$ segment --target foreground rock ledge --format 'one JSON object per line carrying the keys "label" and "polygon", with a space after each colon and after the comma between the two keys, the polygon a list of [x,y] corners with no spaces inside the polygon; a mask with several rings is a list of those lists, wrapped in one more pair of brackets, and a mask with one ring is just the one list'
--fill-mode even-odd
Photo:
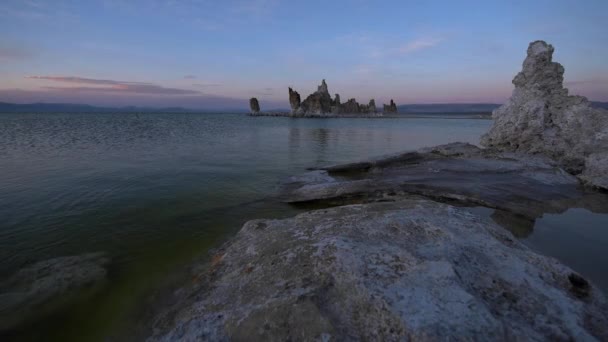
{"label": "foreground rock ledge", "polygon": [[302,205],[339,205],[383,201],[394,201],[415,196],[461,206],[480,206],[495,209],[493,217],[505,223],[505,228],[511,229],[509,222],[518,222],[518,226],[526,226],[517,234],[520,238],[531,232],[536,219],[547,213],[560,213],[574,207],[587,209],[594,212],[608,213],[608,196],[582,187],[577,179],[559,167],[557,162],[545,156],[481,149],[473,145],[464,143],[452,143],[393,155],[372,160],[328,167],[292,177],[284,185],[280,195],[281,199],[288,203]]}
{"label": "foreground rock ledge", "polygon": [[426,200],[407,200],[398,202],[346,206],[309,212],[285,220],[256,220],[248,222],[227,247],[214,258],[209,268],[198,275],[200,282],[181,294],[176,308],[159,318],[155,325],[158,329],[150,341],[239,340],[281,341],[286,340],[510,340],[608,340],[608,310],[605,298],[593,285],[556,260],[533,253],[505,230],[462,209]]}

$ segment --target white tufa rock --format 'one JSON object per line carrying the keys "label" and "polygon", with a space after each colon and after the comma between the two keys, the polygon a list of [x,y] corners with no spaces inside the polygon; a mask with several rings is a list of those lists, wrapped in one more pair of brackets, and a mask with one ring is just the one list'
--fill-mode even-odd
{"label": "white tufa rock", "polygon": [[[248,222],[218,257],[209,271],[193,275],[201,281],[174,298],[175,308],[159,316],[153,325],[158,328],[148,341],[323,341],[487,341],[591,341],[608,339],[608,312],[606,300],[597,288],[556,260],[538,255],[516,240],[509,232],[462,209],[429,201],[409,200],[400,202],[356,205],[313,211],[284,220],[256,220]],[[243,253],[253,246],[256,255]]]}
{"label": "white tufa rock", "polygon": [[552,61],[553,46],[543,41],[530,42],[522,71],[512,80],[515,87],[511,98],[502,106],[493,112],[494,125],[489,132],[482,137],[482,145],[503,151],[513,151],[545,154],[559,162],[566,170],[576,175],[585,183],[608,190],[608,110],[592,108],[590,102],[583,96],[568,96],[568,90],[563,87],[563,79],[564,69],[562,65]]}

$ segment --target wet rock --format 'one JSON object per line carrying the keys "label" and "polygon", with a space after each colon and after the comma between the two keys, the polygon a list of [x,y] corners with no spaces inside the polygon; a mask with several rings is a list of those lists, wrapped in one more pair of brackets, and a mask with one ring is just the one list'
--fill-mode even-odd
{"label": "wet rock", "polygon": [[529,45],[522,69],[513,80],[515,87],[511,98],[502,106],[493,112],[494,125],[488,133],[482,137],[482,145],[502,151],[512,151],[546,155],[558,161],[563,168],[576,175],[586,183],[608,190],[608,134],[608,111],[593,107],[584,96],[568,96],[568,90],[563,87],[563,79],[564,69],[562,65],[552,61],[554,47],[543,41],[535,41]]}
{"label": "wet rock", "polygon": [[[204,281],[176,295],[176,307],[158,318],[155,325],[158,329],[149,341],[213,340],[217,341],[240,340],[284,341],[345,340],[474,340],[497,341],[530,340],[608,340],[608,308],[606,300],[594,285],[571,276],[575,272],[553,259],[535,254],[505,230],[464,210],[451,206],[423,200],[407,200],[398,202],[354,205],[308,212],[289,219],[249,221],[224,250],[221,259],[210,272],[199,275]],[[585,299],[572,294],[572,287],[587,289]]]}
{"label": "wet rock", "polygon": [[383,109],[384,113],[397,113],[398,111],[397,107],[393,100],[392,98],[389,105],[384,104]]}
{"label": "wet rock", "polygon": [[250,101],[250,108],[251,114],[259,114],[260,110],[259,102],[258,102],[257,98],[251,98]]}
{"label": "wet rock", "polygon": [[106,277],[105,265],[111,261],[102,253],[93,253],[77,256],[61,257],[39,262],[22,269],[6,280],[0,283],[0,331],[10,329],[26,321],[44,313],[49,306],[57,307],[66,304],[71,299],[86,289],[91,290],[96,288]]}
{"label": "wet rock", "polygon": [[[589,206],[590,210],[608,212],[607,197],[597,198],[598,194],[588,192],[580,187],[577,179],[560,168],[554,160],[541,155],[530,155],[518,153],[484,150],[469,144],[453,143],[445,145],[403,153],[368,161],[332,166],[316,171],[315,178],[304,177],[298,182],[294,179],[285,185],[281,197],[285,202],[296,204],[309,204],[340,205],[367,202],[393,200],[415,196],[421,196],[443,202],[469,206],[480,206],[497,209],[508,213],[523,222],[532,222],[545,213],[559,213],[576,206]],[[604,202],[603,206],[584,201],[587,196],[593,197],[594,202]],[[324,171],[324,175],[317,174]]]}

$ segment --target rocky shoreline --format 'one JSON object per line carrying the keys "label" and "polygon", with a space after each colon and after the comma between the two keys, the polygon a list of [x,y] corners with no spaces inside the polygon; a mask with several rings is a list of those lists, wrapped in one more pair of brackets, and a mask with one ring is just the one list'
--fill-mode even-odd
{"label": "rocky shoreline", "polygon": [[[462,143],[452,143],[349,164],[329,166],[292,177],[284,183],[277,200],[312,210],[291,218],[276,220],[259,219],[247,222],[236,236],[192,269],[192,280],[163,301],[171,304],[145,324],[148,341],[248,340],[295,341],[374,340],[539,340],[608,340],[608,299],[594,283],[555,259],[537,254],[517,240],[507,228],[516,225],[530,231],[540,216],[579,207],[595,212],[608,213],[608,111],[591,108],[584,97],[569,96],[563,85],[563,67],[552,61],[553,46],[539,40],[530,44],[522,72],[513,80],[516,87],[510,102],[493,112],[494,126],[482,140],[484,148]],[[5,304],[1,311],[7,318],[14,309],[19,314],[3,328],[16,325],[18,320],[35,315],[35,307],[71,289],[91,287],[105,279],[107,258],[99,254],[60,258],[25,268],[0,287]],[[474,214],[465,207],[482,207],[494,210],[490,220]],[[327,85],[323,82],[313,99],[326,99]],[[257,101],[251,100],[252,115],[263,116]]]}
{"label": "rocky shoreline", "polygon": [[[515,223],[532,230],[536,219],[546,213],[558,213],[577,206],[596,212],[608,213],[607,195],[599,190],[607,190],[605,144],[608,137],[608,112],[589,108],[585,98],[569,96],[563,86],[563,67],[552,60],[553,47],[539,40],[530,44],[523,71],[513,80],[516,88],[510,101],[494,112],[495,125],[482,141],[486,149],[459,142],[350,164],[331,166],[290,178],[285,184],[279,198],[290,204],[320,208],[286,220],[250,220],[239,233],[193,273],[197,281],[175,293],[174,305],[157,316],[149,341],[214,340],[326,341],[341,340],[579,340],[608,340],[608,302],[601,290],[578,273],[554,259],[537,254],[521,243],[505,228]],[[492,220],[482,218],[461,207],[480,206],[493,209]]]}

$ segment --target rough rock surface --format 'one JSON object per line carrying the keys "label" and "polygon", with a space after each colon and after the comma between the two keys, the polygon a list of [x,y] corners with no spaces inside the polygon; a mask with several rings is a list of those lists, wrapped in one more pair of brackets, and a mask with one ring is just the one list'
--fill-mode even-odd
{"label": "rough rock surface", "polygon": [[589,101],[581,96],[569,96],[567,89],[563,87],[563,79],[564,69],[562,65],[552,61],[554,47],[542,41],[535,41],[529,45],[526,58],[523,63],[523,70],[512,80],[515,87],[511,98],[502,106],[493,112],[494,124],[490,131],[482,137],[482,144],[497,150],[544,154],[558,161],[567,171],[577,175],[582,180],[594,186],[608,189],[608,111],[592,107]]}
{"label": "rough rock surface", "polygon": [[487,341],[591,341],[608,339],[608,308],[605,298],[593,285],[556,260],[535,254],[503,229],[462,209],[424,200],[410,200],[401,202],[354,205],[309,212],[285,220],[256,220],[248,222],[226,248],[214,257],[208,270],[197,275],[200,282],[176,298],[177,307],[155,321],[156,332],[149,341],[248,340],[271,341],[352,341],[356,340]]}
{"label": "rough rock surface", "polygon": [[357,99],[351,98],[353,99],[350,99],[342,105],[342,111],[346,113],[359,113],[360,109],[359,107],[360,107],[356,100]]}
{"label": "rough rock surface", "polygon": [[368,108],[368,112],[372,113],[376,113],[377,111],[377,110],[374,98],[369,101]]}
{"label": "rough rock surface", "polygon": [[250,108],[251,114],[258,114],[260,111],[260,107],[257,98],[251,98],[250,101]]}
{"label": "rough rock surface", "polygon": [[341,104],[340,96],[339,94],[335,94],[335,98],[332,104],[332,105],[336,106],[340,106]]}
{"label": "rough rock surface", "polygon": [[318,86],[317,91],[310,95],[300,103],[300,95],[291,88],[289,88],[289,97],[291,108],[291,116],[302,117],[330,117],[349,116],[355,114],[370,114],[373,116],[381,116],[381,114],[377,114],[377,110],[373,98],[368,105],[360,105],[355,99],[351,99],[345,103],[341,103],[339,94],[335,94],[335,99],[331,98],[326,81],[322,80],[322,84]]}
{"label": "rough rock surface", "polygon": [[104,280],[106,276],[106,271],[104,267],[110,260],[101,253],[94,253],[77,256],[61,257],[39,262],[22,269],[6,280],[0,282],[0,331],[12,328],[34,316],[41,314],[47,304],[61,305],[69,300],[70,296],[79,290],[90,288]]}
{"label": "rough rock surface", "polygon": [[289,100],[292,112],[292,114],[295,114],[299,112],[301,101],[300,94],[296,91],[294,91],[290,86],[289,89]]}
{"label": "rough rock surface", "polygon": [[325,81],[326,80],[322,80],[322,84],[318,86],[318,90],[309,96],[302,102],[300,106],[302,113],[307,114],[311,114],[320,115],[324,114],[331,113],[332,102],[331,96],[329,93],[327,85]]}
{"label": "rough rock surface", "polygon": [[378,201],[392,201],[413,196],[422,196],[439,201],[469,206],[481,206],[494,209],[503,220],[508,217],[526,222],[532,227],[536,219],[546,213],[560,213],[572,207],[584,207],[595,212],[608,212],[608,196],[583,189],[576,178],[558,167],[555,161],[541,155],[531,155],[509,152],[499,152],[481,149],[473,145],[461,143],[454,143],[385,157],[374,160],[329,167],[293,177],[285,184],[281,197],[285,202],[296,204],[310,204],[339,205]]}
{"label": "rough rock surface", "polygon": [[384,104],[383,107],[384,114],[385,113],[397,113],[398,111],[397,107],[392,98],[389,105]]}

